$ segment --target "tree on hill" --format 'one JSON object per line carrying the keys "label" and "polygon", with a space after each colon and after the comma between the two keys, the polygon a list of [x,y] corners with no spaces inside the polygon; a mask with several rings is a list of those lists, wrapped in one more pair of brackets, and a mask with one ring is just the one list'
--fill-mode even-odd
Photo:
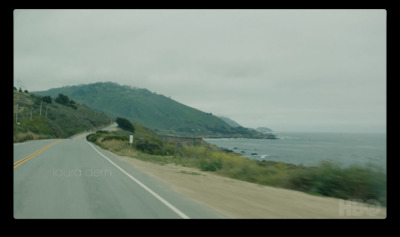
{"label": "tree on hill", "polygon": [[60,93],[59,95],[58,93],[58,97],[54,100],[58,103],[66,106],[72,107],[73,109],[77,109],[77,106],[75,105],[75,101],[69,99],[69,97],[65,95]]}
{"label": "tree on hill", "polygon": [[45,96],[41,99],[45,102],[48,103],[52,103],[51,97],[49,96]]}
{"label": "tree on hill", "polygon": [[130,121],[126,119],[125,118],[117,117],[116,122],[120,128],[131,132],[133,133],[135,131],[134,127]]}
{"label": "tree on hill", "polygon": [[58,96],[55,100],[56,102],[63,105],[67,105],[69,104],[69,100],[68,96],[67,96],[63,94],[58,94]]}

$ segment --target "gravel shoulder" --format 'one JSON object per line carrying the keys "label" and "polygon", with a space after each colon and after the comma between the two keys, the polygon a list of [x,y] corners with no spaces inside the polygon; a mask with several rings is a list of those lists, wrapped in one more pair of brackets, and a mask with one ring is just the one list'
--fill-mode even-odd
{"label": "gravel shoulder", "polygon": [[374,205],[369,206],[355,202],[346,201],[334,198],[316,196],[297,191],[279,188],[269,187],[219,176],[209,172],[203,172],[197,169],[179,166],[171,164],[163,165],[158,164],[127,157],[119,156],[120,159],[150,175],[159,179],[169,185],[176,191],[210,207],[211,207],[229,218],[244,218],[299,219],[338,219],[349,218],[364,219],[368,218],[377,219],[382,219],[386,218],[386,208],[378,207]]}

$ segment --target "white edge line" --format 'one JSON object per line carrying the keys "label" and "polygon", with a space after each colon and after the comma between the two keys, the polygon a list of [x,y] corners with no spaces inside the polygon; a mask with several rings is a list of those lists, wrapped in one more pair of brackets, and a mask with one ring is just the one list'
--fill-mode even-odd
{"label": "white edge line", "polygon": [[161,202],[164,204],[177,214],[184,219],[190,219],[190,218],[174,206],[145,185],[141,182],[132,176],[127,172],[112,161],[107,157],[97,150],[93,145],[86,141],[92,148],[104,158],[126,175],[135,182],[151,194]]}

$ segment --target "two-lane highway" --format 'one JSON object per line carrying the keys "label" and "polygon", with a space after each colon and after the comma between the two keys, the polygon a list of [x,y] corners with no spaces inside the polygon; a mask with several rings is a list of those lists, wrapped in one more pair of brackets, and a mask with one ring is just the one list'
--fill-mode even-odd
{"label": "two-lane highway", "polygon": [[[14,145],[14,218],[21,218],[220,218],[224,217],[213,209],[189,199],[174,191],[164,183],[123,162],[113,154],[87,142],[83,134],[72,139],[66,139],[59,141],[55,139],[28,142]],[[26,157],[25,161],[15,164]]]}

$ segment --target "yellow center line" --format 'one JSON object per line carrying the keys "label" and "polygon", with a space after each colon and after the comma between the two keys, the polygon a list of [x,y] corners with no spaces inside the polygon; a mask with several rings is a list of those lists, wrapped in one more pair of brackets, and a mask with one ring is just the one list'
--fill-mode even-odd
{"label": "yellow center line", "polygon": [[63,139],[59,139],[61,140],[58,140],[52,143],[47,145],[39,150],[30,155],[29,155],[22,159],[14,163],[14,168],[15,168],[24,163],[30,159],[36,156],[40,153],[42,152],[53,145],[54,145],[62,141],[63,141]]}

